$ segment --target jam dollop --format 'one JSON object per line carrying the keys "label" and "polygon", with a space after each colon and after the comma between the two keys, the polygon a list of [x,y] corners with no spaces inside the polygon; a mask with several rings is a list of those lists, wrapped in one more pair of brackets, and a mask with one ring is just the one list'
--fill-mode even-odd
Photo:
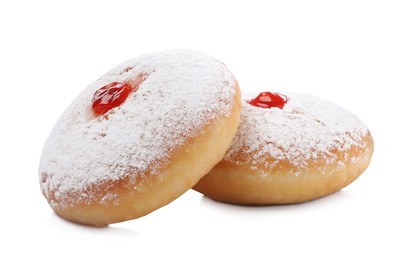
{"label": "jam dollop", "polygon": [[261,92],[258,96],[254,98],[247,102],[250,104],[250,105],[263,108],[271,108],[276,107],[282,109],[287,102],[288,98],[284,95],[279,93],[265,92]]}
{"label": "jam dollop", "polygon": [[130,92],[134,90],[131,84],[127,83],[115,82],[106,85],[97,90],[94,94],[92,100],[93,104],[92,105],[93,112],[97,115],[103,115],[111,109],[120,106],[126,99],[130,93]]}

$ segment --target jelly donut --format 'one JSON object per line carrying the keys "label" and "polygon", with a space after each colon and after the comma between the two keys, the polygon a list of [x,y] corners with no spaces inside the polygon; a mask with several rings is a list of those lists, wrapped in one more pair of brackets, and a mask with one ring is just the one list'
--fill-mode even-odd
{"label": "jelly donut", "polygon": [[322,197],[337,191],[351,183],[368,167],[373,151],[373,142],[371,134],[365,125],[355,116],[331,102],[310,95],[289,93],[284,94],[264,92],[256,96],[247,97],[242,102],[242,109],[240,123],[237,133],[223,160],[198,182],[194,189],[215,200],[229,203],[253,205],[286,204],[303,202]]}
{"label": "jelly donut", "polygon": [[171,202],[193,186],[202,176],[206,174],[221,160],[237,130],[241,107],[240,92],[235,78],[224,64],[205,54],[190,50],[168,50],[143,55],[119,65],[88,86],[73,102],[63,114],[54,127],[44,146],[39,167],[39,176],[41,191],[54,211],[65,219],[86,225],[101,226],[141,217]]}

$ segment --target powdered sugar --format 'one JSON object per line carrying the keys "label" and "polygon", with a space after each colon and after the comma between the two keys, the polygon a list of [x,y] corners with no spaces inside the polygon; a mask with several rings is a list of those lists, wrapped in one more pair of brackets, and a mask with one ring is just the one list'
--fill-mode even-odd
{"label": "powdered sugar", "polygon": [[[118,66],[87,87],[68,108],[55,126],[44,147],[39,169],[42,190],[47,197],[51,192],[60,202],[50,201],[56,206],[63,206],[63,197],[72,192],[79,193],[84,202],[93,202],[92,194],[87,194],[86,189],[89,185],[122,179],[129,174],[135,174],[130,178],[134,181],[147,172],[155,175],[159,168],[165,165],[173,151],[188,139],[200,134],[201,129],[217,118],[230,113],[235,95],[235,79],[225,65],[204,54],[189,50],[170,50],[145,55],[126,62]],[[91,99],[95,91],[106,84],[116,81],[121,82],[133,80],[139,77],[147,77],[139,86],[138,91],[130,94],[126,101],[119,107],[107,112],[106,116],[95,117],[91,109]],[[106,194],[97,202],[101,203],[114,198],[114,194]]]}
{"label": "powdered sugar", "polygon": [[[252,106],[246,102],[257,95],[252,93],[243,97],[242,111],[239,128],[230,148],[225,156],[225,160],[237,163],[241,163],[236,156],[243,150],[243,161],[248,162],[253,169],[259,164],[268,168],[276,166],[279,162],[287,160],[290,164],[297,168],[307,167],[309,160],[323,159],[330,163],[338,159],[334,150],[347,151],[353,146],[363,146],[363,137],[368,131],[365,125],[354,115],[332,103],[310,95],[290,93],[283,93],[289,98],[283,109],[275,108],[261,108]],[[267,157],[271,157],[275,160],[268,165]]]}

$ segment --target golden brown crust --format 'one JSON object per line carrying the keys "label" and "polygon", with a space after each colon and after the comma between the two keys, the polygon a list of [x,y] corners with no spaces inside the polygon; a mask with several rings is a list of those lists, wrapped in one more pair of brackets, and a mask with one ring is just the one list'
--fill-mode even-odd
{"label": "golden brown crust", "polygon": [[[193,188],[207,196],[215,200],[229,203],[253,205],[286,204],[304,202],[322,197],[340,190],[358,178],[367,167],[371,159],[374,147],[372,136],[369,132],[363,139],[363,147],[354,146],[346,152],[335,151],[339,159],[334,162],[328,163],[324,160],[319,160],[310,162],[308,167],[298,169],[286,161],[280,162],[275,168],[267,169],[264,167],[259,167],[255,168],[248,164],[243,164],[239,165],[223,160],[213,168],[211,172],[202,178]],[[241,150],[239,158],[244,153]]]}
{"label": "golden brown crust", "polygon": [[[102,204],[97,203],[89,204],[84,203],[78,204],[74,204],[69,207],[54,207],[55,212],[66,219],[83,224],[97,226],[105,226],[109,224],[123,221],[140,217],[145,215],[160,207],[164,206],[178,197],[193,186],[198,180],[212,169],[216,163],[220,161],[230,145],[232,139],[236,132],[239,121],[241,106],[239,86],[236,84],[236,95],[234,98],[233,108],[230,114],[217,119],[203,129],[200,135],[189,140],[175,152],[171,158],[170,163],[160,170],[158,175],[147,174],[141,179],[142,184],[136,188],[132,185],[133,181],[128,178],[112,182],[112,181],[106,183],[102,186],[95,186],[91,188],[93,196],[104,196],[106,190],[115,196],[115,200],[109,200]],[[58,199],[53,193],[47,198],[49,203]],[[97,189],[103,192],[97,193]],[[71,201],[77,201],[75,198]],[[81,196],[77,194],[74,196]]]}

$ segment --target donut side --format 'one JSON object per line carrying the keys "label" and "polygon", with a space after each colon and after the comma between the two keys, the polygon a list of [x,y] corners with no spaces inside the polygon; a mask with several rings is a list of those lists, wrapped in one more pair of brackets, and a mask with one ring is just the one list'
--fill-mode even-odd
{"label": "donut side", "polygon": [[[370,163],[374,147],[372,136],[369,132],[363,139],[364,147],[353,147],[347,152],[336,152],[340,160],[330,163],[323,159],[315,161],[307,162],[309,166],[303,169],[298,169],[286,160],[279,162],[276,167],[270,169],[254,164],[247,164],[239,165],[235,163],[224,160],[217,164],[208,175],[204,176],[193,188],[208,197],[218,201],[235,204],[252,205],[289,204],[305,202],[323,197],[338,191],[350,184],[364,172]],[[274,158],[267,158],[268,162],[273,162]],[[239,154],[243,157],[243,152]],[[295,174],[298,170],[300,174]]]}

